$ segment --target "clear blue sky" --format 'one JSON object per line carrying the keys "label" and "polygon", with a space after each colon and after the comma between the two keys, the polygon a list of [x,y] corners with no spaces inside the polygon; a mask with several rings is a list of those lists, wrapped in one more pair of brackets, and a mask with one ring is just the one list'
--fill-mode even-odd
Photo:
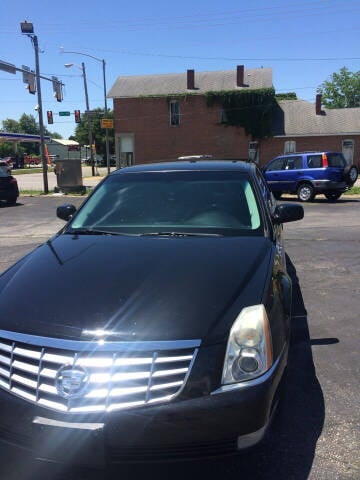
{"label": "clear blue sky", "polygon": [[[34,50],[28,37],[21,34],[20,23],[25,20],[33,23],[40,47],[40,73],[45,76],[57,76],[65,85],[63,103],[57,103],[53,96],[51,82],[41,81],[45,126],[52,132],[59,132],[65,139],[75,131],[74,117],[58,117],[58,111],[85,110],[85,97],[81,70],[75,66],[70,69],[64,67],[65,63],[85,64],[88,82],[90,108],[104,107],[102,70],[101,63],[85,56],[60,53],[60,46],[66,51],[76,51],[106,60],[107,92],[119,76],[183,72],[190,68],[201,71],[233,69],[242,64],[247,68],[268,67],[273,68],[273,83],[277,92],[295,91],[299,98],[314,102],[317,87],[334,72],[345,66],[353,72],[360,70],[360,0],[253,0],[247,3],[236,0],[184,0],[177,2],[163,0],[123,2],[116,0],[93,2],[83,0],[54,2],[37,2],[26,0],[2,0],[0,38],[0,60],[14,64],[20,68],[23,64],[35,69]],[[37,96],[25,91],[21,72],[14,75],[0,70],[0,123],[7,118],[18,120],[23,113],[36,115]],[[47,127],[46,110],[53,110],[54,124]],[[113,108],[112,100],[108,99],[108,108]]]}

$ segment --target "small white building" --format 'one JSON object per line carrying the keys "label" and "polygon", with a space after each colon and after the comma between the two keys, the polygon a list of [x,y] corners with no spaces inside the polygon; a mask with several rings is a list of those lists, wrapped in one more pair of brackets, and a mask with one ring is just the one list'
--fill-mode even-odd
{"label": "small white building", "polygon": [[[82,152],[82,148],[79,143],[73,140],[56,139],[52,138],[47,144],[48,151],[50,156],[55,160],[60,159],[58,160],[75,159],[79,160],[83,157]],[[83,150],[85,154],[85,149],[83,149]]]}

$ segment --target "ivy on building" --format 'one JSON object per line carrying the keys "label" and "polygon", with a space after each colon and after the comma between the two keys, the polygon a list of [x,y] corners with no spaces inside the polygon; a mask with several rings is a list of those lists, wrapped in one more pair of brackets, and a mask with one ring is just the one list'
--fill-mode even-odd
{"label": "ivy on building", "polygon": [[281,93],[275,94],[276,100],[297,100],[297,94],[294,92],[289,92],[287,93]]}
{"label": "ivy on building", "polygon": [[226,125],[239,126],[243,127],[246,133],[256,139],[265,138],[271,136],[271,127],[273,111],[276,105],[275,90],[272,88],[222,91],[219,92],[213,91],[206,92],[207,106],[210,107],[216,104],[220,104],[223,110],[222,123]]}

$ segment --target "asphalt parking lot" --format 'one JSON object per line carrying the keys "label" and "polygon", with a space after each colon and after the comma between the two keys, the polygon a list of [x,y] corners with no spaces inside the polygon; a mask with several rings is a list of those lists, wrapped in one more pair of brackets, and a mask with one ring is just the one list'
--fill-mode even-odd
{"label": "asphalt parking lot", "polygon": [[[292,340],[290,352],[288,384],[285,396],[274,422],[270,436],[262,446],[235,457],[217,458],[211,460],[151,466],[129,465],[104,472],[64,470],[55,466],[34,464],[27,455],[11,447],[0,446],[0,478],[29,480],[34,479],[125,478],[156,477],[165,479],[190,478],[223,478],[289,480],[315,479],[320,480],[350,479],[355,480],[360,478],[359,347],[360,267],[360,199],[343,196],[341,201],[331,204],[320,198],[312,203],[304,204],[305,216],[303,221],[284,225],[284,233],[288,257],[288,268],[294,284],[293,299]],[[81,197],[21,197],[15,207],[0,206],[0,272],[58,230],[63,224],[55,215],[56,205],[71,201],[78,205],[83,201]],[[39,285],[39,302],[46,293],[46,285]],[[19,292],[20,297],[27,292]]]}

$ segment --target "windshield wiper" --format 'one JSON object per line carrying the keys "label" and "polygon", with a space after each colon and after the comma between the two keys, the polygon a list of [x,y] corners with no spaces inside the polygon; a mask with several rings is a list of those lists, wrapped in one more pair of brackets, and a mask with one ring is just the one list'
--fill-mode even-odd
{"label": "windshield wiper", "polygon": [[219,234],[211,233],[191,232],[150,232],[146,233],[142,233],[141,236],[158,236],[179,237],[196,236],[215,237],[220,237],[223,235]]}
{"label": "windshield wiper", "polygon": [[100,230],[91,228],[74,228],[67,230],[66,234],[67,233],[77,235],[113,235],[117,234],[113,232]]}

